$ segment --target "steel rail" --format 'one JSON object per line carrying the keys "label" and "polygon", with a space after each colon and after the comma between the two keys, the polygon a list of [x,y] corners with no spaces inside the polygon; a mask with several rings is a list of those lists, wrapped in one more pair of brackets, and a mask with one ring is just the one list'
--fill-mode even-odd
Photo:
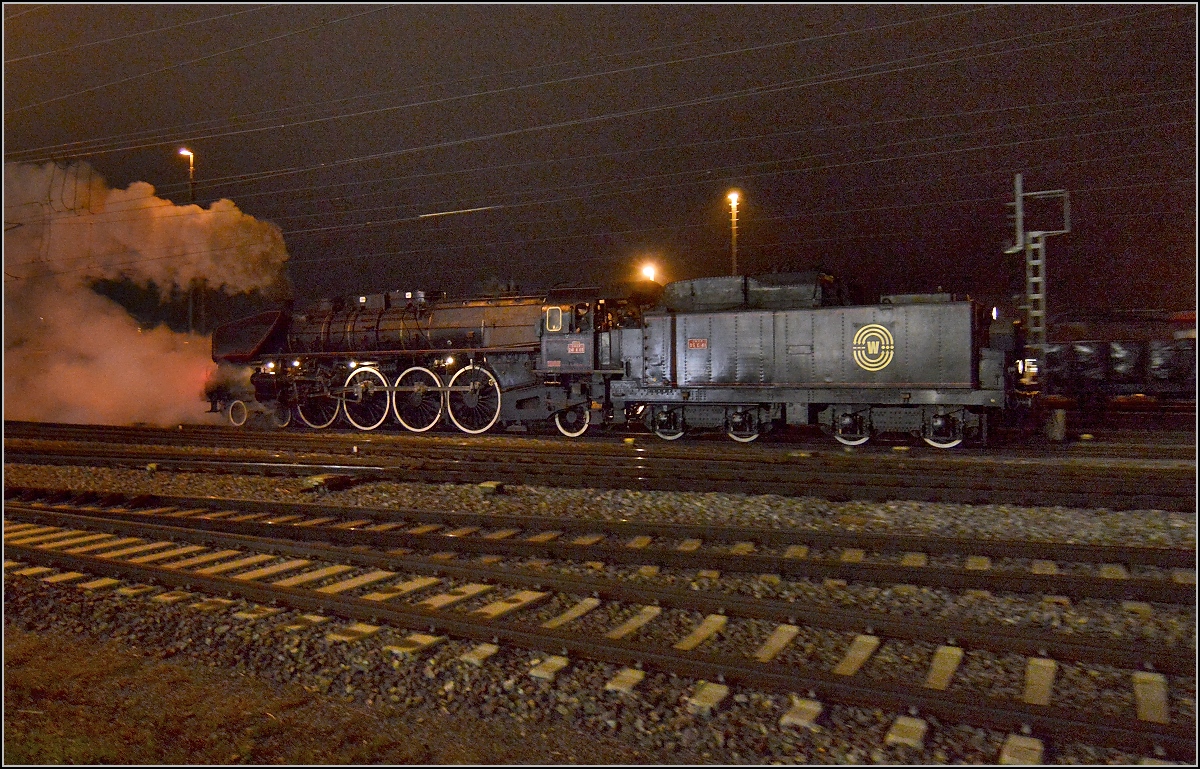
{"label": "steel rail", "polygon": [[[1096,479],[1087,479],[1080,491],[1049,489],[1014,482],[1007,487],[983,486],[988,480],[964,481],[958,472],[935,478],[924,472],[919,479],[850,472],[832,474],[791,466],[772,479],[748,479],[745,472],[729,471],[723,475],[709,478],[696,474],[680,477],[677,467],[654,472],[644,467],[626,474],[606,468],[573,465],[567,474],[558,466],[505,465],[493,459],[479,462],[465,460],[449,461],[442,467],[432,467],[430,460],[415,460],[390,466],[351,461],[335,464],[309,462],[183,458],[145,453],[129,456],[130,452],[45,453],[5,450],[6,463],[136,467],[151,463],[165,469],[187,472],[245,472],[276,475],[340,472],[371,480],[463,483],[485,478],[504,482],[579,488],[627,488],[668,491],[721,491],[744,494],[749,486],[755,493],[791,496],[822,496],[835,501],[855,499],[881,502],[899,500],[980,504],[1001,502],[1031,506],[1108,507],[1119,509],[1161,509],[1194,513],[1197,504],[1193,481],[1160,479],[1168,489],[1146,491],[1140,483],[1133,492],[1127,490],[1131,480],[1116,484],[1120,490],[1103,494]],[[944,480],[955,485],[917,485]],[[875,483],[883,477],[888,483]]]}
{"label": "steel rail", "polygon": [[995,557],[1036,559],[1093,563],[1120,563],[1168,568],[1194,568],[1198,562],[1196,548],[1123,545],[1098,545],[1031,540],[1015,540],[860,532],[851,533],[790,528],[777,528],[601,519],[408,508],[381,508],[365,506],[152,494],[134,494],[9,486],[4,489],[4,498],[13,502],[100,504],[110,507],[177,507],[181,509],[209,508],[215,511],[232,504],[248,512],[275,514],[300,514],[351,520],[367,514],[384,521],[453,522],[453,526],[474,525],[502,528],[514,527],[533,532],[560,530],[568,532],[592,532],[599,528],[617,536],[647,535],[671,539],[698,539],[728,543],[750,540],[764,545],[781,546],[805,544],[823,548],[860,548],[873,552],[922,552],[935,555],[980,553]]}
{"label": "steel rail", "polygon": [[[1197,667],[1194,655],[1175,646],[1146,641],[1123,645],[1109,641],[1082,641],[1051,632],[1024,631],[1007,628],[987,628],[976,623],[947,620],[928,622],[911,618],[827,608],[808,610],[791,602],[694,591],[646,588],[619,581],[555,575],[544,571],[453,564],[423,558],[371,552],[322,544],[298,544],[276,538],[249,534],[233,534],[145,522],[49,511],[21,512],[25,517],[112,533],[138,533],[165,539],[268,551],[287,556],[350,563],[359,566],[509,584],[532,589],[552,588],[565,593],[594,596],[616,601],[795,624],[799,622],[812,626],[857,633],[880,634],[893,638],[944,644],[949,638],[965,648],[1045,657],[1051,650],[1057,659],[1135,669],[1145,668],[1175,675],[1194,675]],[[22,549],[37,554],[48,552],[35,547]]]}
{"label": "steel rail", "polygon": [[[957,590],[980,589],[1116,600],[1138,600],[1180,604],[1195,604],[1196,586],[1158,578],[1130,577],[1119,579],[1063,574],[1049,575],[1010,571],[979,571],[956,567],[852,563],[823,559],[679,550],[649,547],[635,549],[598,543],[586,547],[558,541],[493,540],[391,531],[384,532],[326,527],[301,528],[246,521],[188,519],[189,528],[217,532],[237,532],[252,536],[269,535],[307,541],[322,541],[387,549],[399,547],[434,547],[451,551],[533,558],[546,557],[569,560],[599,560],[621,564],[644,564],[649,562],[681,569],[708,569],[716,567],[729,572],[762,574],[769,573],[795,578],[836,579],[887,584],[904,583]],[[134,523],[145,518],[144,513],[115,511],[105,515]],[[11,506],[6,508],[31,514],[39,508]],[[241,506],[227,501],[221,508]]]}
{"label": "steel rail", "polygon": [[945,692],[934,694],[922,688],[881,682],[867,684],[821,671],[696,652],[684,652],[650,649],[636,643],[578,637],[567,631],[536,628],[528,625],[461,618],[411,606],[397,606],[347,597],[325,597],[309,591],[252,584],[221,577],[190,574],[94,558],[5,545],[6,556],[31,558],[37,554],[42,562],[61,568],[153,582],[215,594],[235,595],[255,602],[281,604],[300,610],[331,613],[346,618],[490,642],[591,659],[607,663],[647,667],[678,675],[737,683],[777,693],[809,692],[811,696],[842,704],[924,713],[947,721],[1009,731],[1029,729],[1034,733],[1149,754],[1160,750],[1172,757],[1194,761],[1196,750],[1193,727],[1142,722],[1113,723],[1111,717],[1052,706],[1027,705],[993,697]]}
{"label": "steel rail", "polygon": [[[288,450],[316,453],[347,453],[356,446],[361,454],[404,455],[423,454],[432,459],[440,455],[480,454],[494,459],[496,455],[539,462],[542,457],[560,458],[565,454],[604,456],[607,462],[628,463],[703,459],[717,465],[729,465],[742,471],[748,466],[795,465],[798,457],[761,447],[721,445],[725,456],[711,457],[712,446],[664,444],[660,441],[639,444],[636,448],[611,442],[531,441],[508,435],[485,443],[464,442],[462,433],[450,435],[367,433],[238,433],[216,428],[170,431],[163,429],[90,427],[25,423],[6,423],[6,438],[18,440],[56,440],[70,440],[85,443],[149,444],[161,440],[161,445],[195,447],[200,440],[213,448],[237,448],[249,451]],[[873,463],[882,463],[888,468],[902,468],[914,465],[955,466],[986,464],[992,472],[1019,478],[1033,479],[1048,471],[1066,475],[1080,470],[1094,476],[1098,460],[1117,464],[1128,464],[1117,457],[1084,457],[1060,447],[1051,447],[1050,453],[1032,456],[983,453],[976,451],[930,454],[925,451],[897,456],[894,452],[860,448],[849,454],[823,445],[803,454],[806,465],[819,465],[825,470],[869,457]],[[1182,460],[1196,460],[1194,447],[1176,459],[1141,459],[1171,468]],[[506,438],[520,443],[515,446],[504,446]],[[114,440],[102,440],[109,433]]]}

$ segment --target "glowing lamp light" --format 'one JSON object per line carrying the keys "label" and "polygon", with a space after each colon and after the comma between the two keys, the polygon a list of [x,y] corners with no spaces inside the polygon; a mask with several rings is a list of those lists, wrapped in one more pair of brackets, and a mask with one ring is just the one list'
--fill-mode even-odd
{"label": "glowing lamp light", "polygon": [[450,366],[454,364],[454,360],[455,360],[453,356],[447,356],[445,360],[445,365]]}
{"label": "glowing lamp light", "polygon": [[730,192],[727,197],[735,207],[739,199],[739,194],[736,192]]}
{"label": "glowing lamp light", "polygon": [[652,264],[646,264],[641,268],[641,273],[647,280],[654,281],[656,272],[655,266]]}

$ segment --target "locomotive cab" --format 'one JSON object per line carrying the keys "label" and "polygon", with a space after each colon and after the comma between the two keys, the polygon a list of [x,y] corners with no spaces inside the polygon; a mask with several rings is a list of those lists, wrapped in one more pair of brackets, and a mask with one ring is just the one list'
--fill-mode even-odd
{"label": "locomotive cab", "polygon": [[597,304],[597,289],[562,289],[550,292],[543,308],[539,370],[548,375],[577,374],[590,374],[595,368],[595,348],[594,315]]}

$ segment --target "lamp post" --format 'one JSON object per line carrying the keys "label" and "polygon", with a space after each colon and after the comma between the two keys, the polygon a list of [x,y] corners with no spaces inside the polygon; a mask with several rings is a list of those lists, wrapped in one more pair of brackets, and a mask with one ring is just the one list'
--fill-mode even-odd
{"label": "lamp post", "polygon": [[732,276],[738,276],[737,261],[737,206],[739,198],[739,194],[735,191],[729,193],[727,197],[731,203],[731,244]]}
{"label": "lamp post", "polygon": [[[188,295],[188,314],[189,334],[193,334],[195,330],[194,319],[194,310],[196,290],[196,284],[194,280],[189,284]],[[194,154],[186,148],[181,148],[178,153],[187,157],[189,161],[189,188],[190,202],[195,203],[194,176]]]}
{"label": "lamp post", "polygon": [[194,154],[189,150],[185,148],[181,148],[178,154],[187,156],[189,161],[189,182],[190,202],[195,203],[194,177]]}

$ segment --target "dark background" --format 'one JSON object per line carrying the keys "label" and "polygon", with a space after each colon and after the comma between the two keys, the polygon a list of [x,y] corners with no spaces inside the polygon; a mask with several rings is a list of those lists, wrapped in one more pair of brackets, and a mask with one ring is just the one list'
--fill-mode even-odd
{"label": "dark background", "polygon": [[[528,294],[559,285],[628,280],[643,260],[656,261],[662,281],[728,273],[730,269],[730,188],[741,190],[738,218],[738,271],[750,274],[821,267],[858,285],[863,295],[944,289],[998,303],[1023,289],[1023,258],[1002,253],[1013,237],[1005,203],[1012,200],[1014,173],[1023,173],[1026,191],[1068,189],[1073,232],[1048,240],[1050,314],[1097,308],[1193,308],[1196,290],[1196,9],[1194,5],[282,5],[8,5],[4,6],[5,161],[87,160],[114,188],[145,180],[177,204],[189,202],[185,145],[196,153],[196,202],[230,198],[244,211],[281,227],[291,256],[288,271],[301,304],[327,295],[419,288],[466,295],[512,281]],[[1035,211],[1030,227],[1056,227],[1057,210]],[[487,207],[475,212],[420,218],[424,214]]]}

